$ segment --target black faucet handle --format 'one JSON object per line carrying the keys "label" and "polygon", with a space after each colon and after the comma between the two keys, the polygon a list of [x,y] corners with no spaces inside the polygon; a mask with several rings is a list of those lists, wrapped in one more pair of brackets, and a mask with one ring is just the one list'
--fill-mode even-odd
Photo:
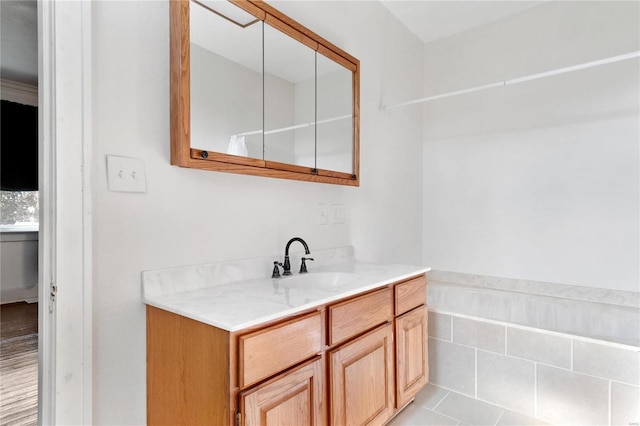
{"label": "black faucet handle", "polygon": [[301,260],[302,261],[299,273],[308,273],[305,261],[307,260],[314,261],[314,259],[312,258],[308,258],[302,257]]}
{"label": "black faucet handle", "polygon": [[271,278],[278,278],[282,277],[280,275],[279,266],[283,266],[281,265],[283,264],[277,261],[274,261],[274,267]]}

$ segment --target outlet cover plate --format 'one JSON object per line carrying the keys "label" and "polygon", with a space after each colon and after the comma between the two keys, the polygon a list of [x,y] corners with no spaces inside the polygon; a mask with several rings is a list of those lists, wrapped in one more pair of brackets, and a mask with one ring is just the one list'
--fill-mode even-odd
{"label": "outlet cover plate", "polygon": [[331,209],[331,223],[334,224],[341,224],[345,222],[345,208],[344,204],[332,204]]}

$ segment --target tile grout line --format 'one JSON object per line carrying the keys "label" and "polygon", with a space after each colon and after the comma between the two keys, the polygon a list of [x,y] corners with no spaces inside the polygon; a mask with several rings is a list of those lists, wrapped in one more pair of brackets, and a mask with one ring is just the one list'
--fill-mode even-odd
{"label": "tile grout line", "polygon": [[454,320],[452,319],[455,317],[451,316],[450,327],[450,336],[451,340],[449,341],[453,342],[454,340],[454,329],[453,324]]}
{"label": "tile grout line", "polygon": [[453,318],[461,318],[473,320],[480,322],[507,326],[513,328],[532,332],[545,335],[550,335],[583,341],[603,346],[611,347],[623,350],[638,351],[640,347],[635,345],[615,342],[564,332],[544,329],[527,325],[518,324],[506,321],[496,320],[444,310],[430,308],[429,312],[437,313],[443,315],[447,315]]}
{"label": "tile grout line", "polygon": [[504,354],[491,350],[475,347],[460,343],[452,342],[441,338],[428,336],[431,339],[456,345],[493,354],[505,356],[511,358],[538,364],[547,367],[561,370],[589,377],[606,381],[610,380],[624,385],[636,387],[640,387],[640,384],[625,382],[612,378],[590,374],[580,371],[573,370],[573,356],[571,358],[569,367],[564,367],[523,357],[510,354]]}
{"label": "tile grout line", "polygon": [[474,359],[475,363],[474,368],[474,398],[478,399],[478,348],[475,348],[474,353]]}
{"label": "tile grout line", "polygon": [[438,415],[458,422],[458,424],[461,424],[462,422],[460,419],[456,418],[438,411],[426,409],[429,411]]}
{"label": "tile grout line", "polygon": [[442,403],[451,392],[451,390],[448,390],[447,392],[440,400],[431,410],[435,412],[436,408]]}
{"label": "tile grout line", "polygon": [[574,341],[572,338],[570,341],[570,371],[574,371]]}
{"label": "tile grout line", "polygon": [[506,410],[503,409],[502,412],[496,421],[495,426],[497,426],[502,418],[503,418],[506,411]]}
{"label": "tile grout line", "polygon": [[534,361],[534,417],[538,418],[538,388],[537,384],[538,374],[538,367],[537,369],[538,364]]}
{"label": "tile grout line", "polygon": [[[450,395],[451,394],[457,395],[471,399],[475,399],[475,400],[487,405],[500,409],[504,411],[514,411],[513,409],[497,404],[494,402],[479,398],[473,398],[470,394],[462,393],[439,385],[435,385],[448,391]],[[455,420],[460,420],[436,410],[434,408],[430,410],[447,417],[451,418]],[[516,413],[526,416],[531,417],[530,414],[525,413],[515,410]],[[533,417],[540,420],[544,420],[545,419],[539,418],[534,415]],[[428,410],[430,409],[424,408]]]}
{"label": "tile grout line", "polygon": [[506,326],[504,326],[504,341],[505,339],[504,351],[505,355],[508,355],[508,327]]}
{"label": "tile grout line", "polygon": [[608,425],[612,425],[612,382],[613,381],[609,380],[608,395]]}
{"label": "tile grout line", "polygon": [[[448,391],[447,395],[443,399],[450,394],[453,394],[472,399],[474,399],[482,403],[501,409],[505,411],[515,411],[511,408],[509,408],[501,405],[494,402],[479,398],[474,398],[471,395],[454,390],[440,385],[435,384],[433,385]],[[425,407],[424,408],[435,412],[442,415],[453,419],[458,420],[453,417],[443,413],[435,410],[435,406],[432,410]],[[531,417],[530,414],[525,413],[515,410],[516,412],[525,416]],[[534,418],[541,420],[548,421],[544,419],[539,417],[534,414]],[[439,402],[437,406],[441,405]]]}
{"label": "tile grout line", "polygon": [[438,412],[431,410],[434,413],[438,415],[458,422],[457,424],[459,425],[463,423],[462,422],[461,420],[451,416],[444,414],[440,412]]}

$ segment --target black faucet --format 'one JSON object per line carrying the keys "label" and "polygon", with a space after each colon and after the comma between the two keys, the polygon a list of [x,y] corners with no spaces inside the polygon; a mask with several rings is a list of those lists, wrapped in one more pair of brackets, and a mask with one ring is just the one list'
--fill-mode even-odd
{"label": "black faucet", "polygon": [[[306,242],[302,239],[298,237],[294,237],[288,242],[285,248],[285,257],[283,266],[283,271],[282,275],[291,275],[291,269],[289,257],[289,247],[293,242],[298,241],[304,246],[306,256],[310,254],[309,248]],[[306,267],[305,270],[306,273]],[[303,262],[304,264],[304,259]]]}
{"label": "black faucet", "polygon": [[277,261],[274,261],[274,267],[271,278],[279,278],[281,277],[279,269],[279,266],[283,266],[281,265],[283,264]]}

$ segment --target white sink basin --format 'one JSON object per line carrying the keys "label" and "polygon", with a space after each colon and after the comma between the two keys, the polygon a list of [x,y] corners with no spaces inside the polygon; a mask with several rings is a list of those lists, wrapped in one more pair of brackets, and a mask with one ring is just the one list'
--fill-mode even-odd
{"label": "white sink basin", "polygon": [[318,289],[339,287],[353,283],[356,279],[357,275],[353,273],[345,272],[313,272],[309,273],[303,274],[283,278],[280,283],[282,286],[292,288],[314,288]]}

